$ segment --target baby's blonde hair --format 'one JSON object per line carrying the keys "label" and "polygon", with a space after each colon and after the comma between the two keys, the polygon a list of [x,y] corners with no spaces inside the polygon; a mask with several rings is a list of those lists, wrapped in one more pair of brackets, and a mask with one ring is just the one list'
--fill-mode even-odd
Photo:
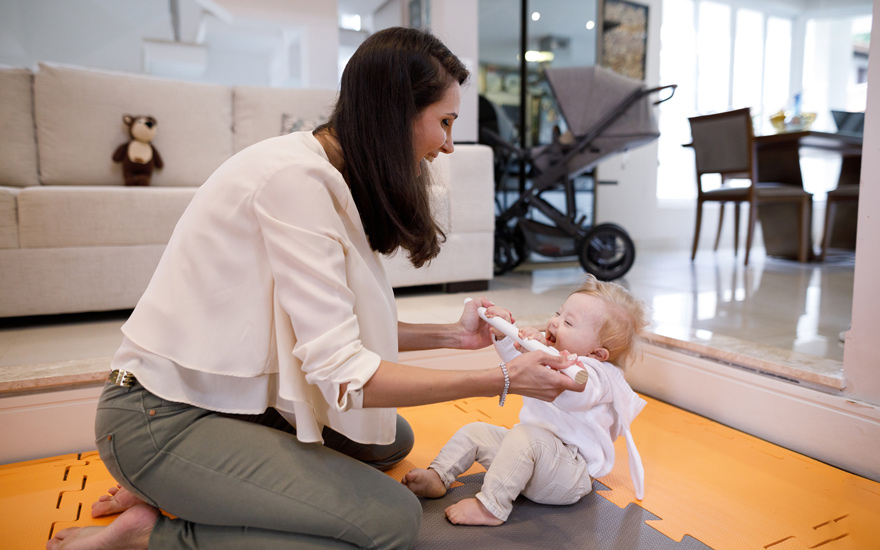
{"label": "baby's blonde hair", "polygon": [[646,330],[650,323],[649,309],[644,302],[617,283],[600,281],[589,273],[583,282],[572,294],[580,293],[594,296],[606,302],[610,313],[605,319],[599,330],[601,345],[609,351],[608,361],[624,369],[640,357],[646,336]]}

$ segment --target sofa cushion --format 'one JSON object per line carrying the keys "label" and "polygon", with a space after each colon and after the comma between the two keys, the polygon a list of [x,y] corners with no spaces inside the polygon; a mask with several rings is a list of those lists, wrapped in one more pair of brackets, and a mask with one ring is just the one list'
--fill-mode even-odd
{"label": "sofa cushion", "polygon": [[134,307],[146,288],[165,248],[164,244],[134,246],[0,250],[0,317],[130,309]]}
{"label": "sofa cushion", "polygon": [[336,97],[336,90],[267,88],[247,86],[237,86],[233,88],[234,148],[236,153],[247,147],[262,140],[298,130],[310,130],[325,121],[331,113]]}
{"label": "sofa cushion", "polygon": [[193,187],[167,188],[137,187],[85,187],[61,186],[57,187],[30,187],[20,191],[18,199],[20,243],[22,248],[108,246],[127,245],[166,244],[177,222],[197,190]]}
{"label": "sofa cushion", "polygon": [[19,243],[17,217],[16,198],[18,188],[0,188],[0,249],[5,249],[18,248]]}
{"label": "sofa cushion", "polygon": [[35,111],[41,179],[44,185],[123,185],[122,167],[111,158],[117,147],[130,139],[122,119],[124,114],[154,116],[158,122],[158,133],[153,143],[164,161],[164,168],[153,172],[152,186],[197,186],[202,184],[220,164],[232,155],[232,108],[231,89],[224,86],[168,80],[144,76],[47,64],[41,64],[35,79]]}
{"label": "sofa cushion", "polygon": [[34,129],[33,74],[26,69],[0,68],[0,185],[22,187],[40,184],[37,169],[37,148]]}
{"label": "sofa cushion", "polygon": [[414,268],[407,258],[405,253],[400,251],[390,256],[383,256],[383,266],[394,288],[402,287],[439,284],[453,281],[490,280],[493,276],[493,252],[494,240],[493,233],[479,232],[475,233],[460,233],[450,234],[446,242],[442,245],[439,255],[428,264],[418,269]]}

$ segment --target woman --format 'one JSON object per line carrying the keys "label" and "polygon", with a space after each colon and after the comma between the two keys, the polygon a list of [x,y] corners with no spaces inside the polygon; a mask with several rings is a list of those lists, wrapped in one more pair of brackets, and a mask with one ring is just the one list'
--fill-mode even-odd
{"label": "woman", "polygon": [[[449,372],[396,364],[398,351],[444,347],[475,349],[491,344],[491,334],[470,303],[459,321],[445,326],[398,323],[392,291],[377,256],[403,248],[417,268],[437,255],[444,234],[430,214],[425,161],[453,151],[451,128],[459,110],[460,86],[469,75],[459,60],[432,35],[412,29],[393,28],[374,34],[355,53],[344,72],[338,103],[328,123],[312,133],[302,132],[264,141],[232,157],[201,187],[179,223],[148,288],[123,329],[126,338],[113,360],[111,377],[100,400],[96,420],[97,444],[103,461],[122,488],[95,504],[93,516],[124,511],[109,527],[62,531],[47,545],[48,549],[113,548],[409,548],[416,540],[421,514],[419,502],[405,487],[377,470],[400,461],[412,447],[412,433],[394,408],[510,391],[550,401],[563,390],[584,388],[546,367],[565,368],[574,361],[530,353],[500,369]],[[159,508],[177,517],[173,520],[158,513]]]}

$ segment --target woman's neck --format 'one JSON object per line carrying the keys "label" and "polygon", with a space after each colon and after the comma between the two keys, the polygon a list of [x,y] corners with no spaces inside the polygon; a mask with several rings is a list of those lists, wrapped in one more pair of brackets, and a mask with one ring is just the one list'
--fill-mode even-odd
{"label": "woman's neck", "polygon": [[344,158],[342,150],[333,130],[329,128],[325,128],[314,133],[315,138],[319,141],[325,152],[329,161],[341,174],[345,175],[344,168]]}

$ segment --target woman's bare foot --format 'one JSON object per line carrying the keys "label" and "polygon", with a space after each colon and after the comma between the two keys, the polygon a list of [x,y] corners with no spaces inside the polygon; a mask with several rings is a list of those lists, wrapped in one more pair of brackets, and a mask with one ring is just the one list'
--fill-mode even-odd
{"label": "woman's bare foot", "polygon": [[433,498],[438,498],[444,496],[447,491],[445,485],[436,471],[432,469],[427,469],[415,468],[406,474],[402,480],[403,484],[418,496]]}
{"label": "woman's bare foot", "polygon": [[109,489],[108,494],[100,496],[99,500],[92,504],[91,510],[91,514],[93,518],[121,513],[138,504],[144,503],[144,501],[135,495],[119,485]]}
{"label": "woman's bare foot", "polygon": [[159,514],[158,510],[146,504],[137,504],[127,510],[109,525],[105,527],[73,527],[60,531],[46,545],[47,550],[134,550],[147,549],[150,536],[158,518]]}
{"label": "woman's bare foot", "polygon": [[445,513],[450,522],[454,524],[496,526],[503,524],[505,522],[495,516],[476,498],[469,498],[458,502],[446,508]]}

